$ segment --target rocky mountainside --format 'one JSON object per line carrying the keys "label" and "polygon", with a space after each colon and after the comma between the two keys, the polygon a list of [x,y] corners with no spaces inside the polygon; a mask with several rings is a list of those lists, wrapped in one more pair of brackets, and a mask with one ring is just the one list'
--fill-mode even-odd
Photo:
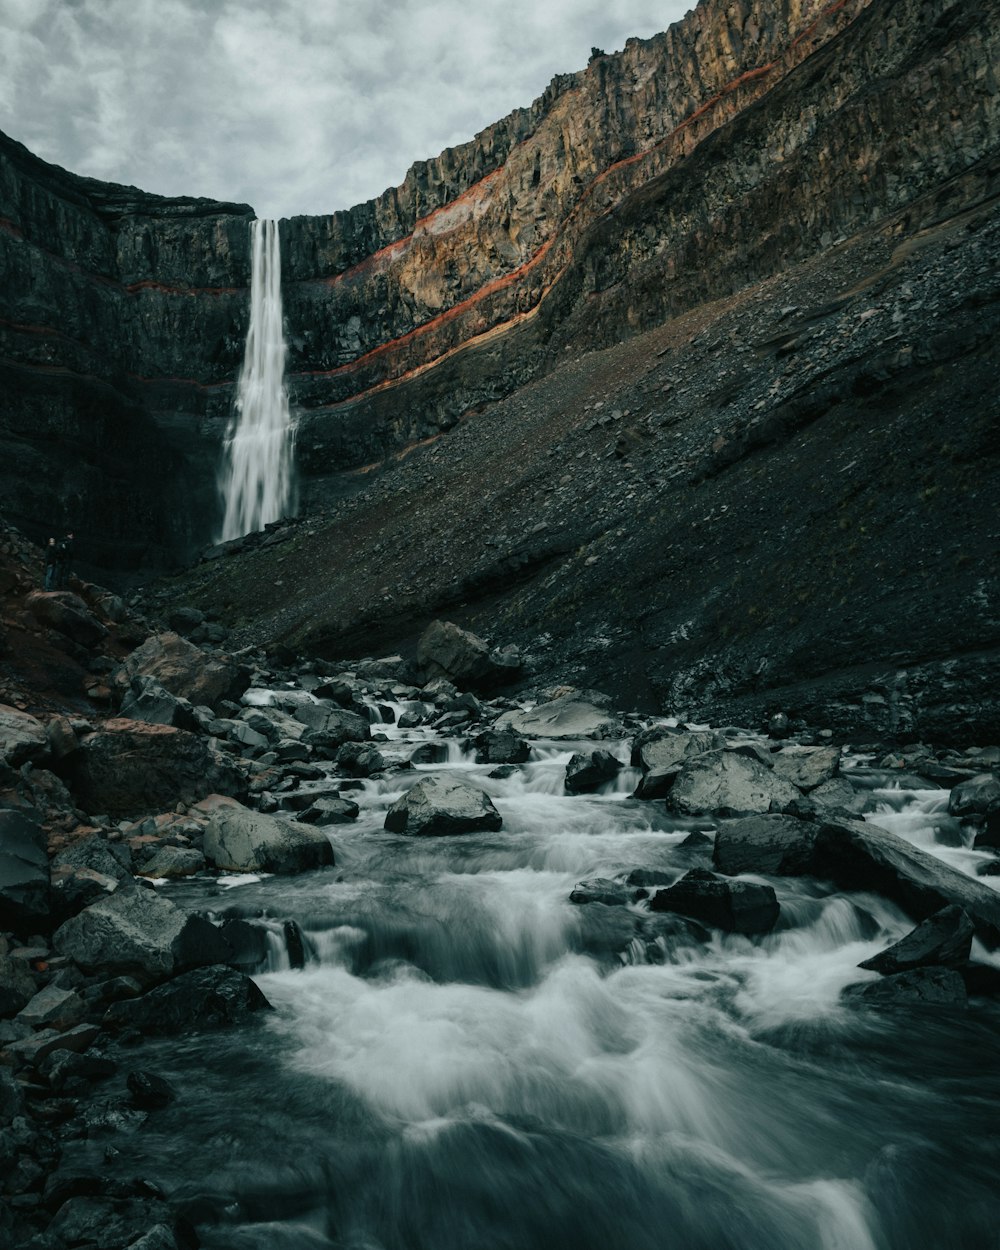
{"label": "rocky mountainside", "polygon": [[[704,3],[668,32],[555,81],[541,98],[463,146],[412,169],[401,187],[349,212],[283,224],[283,268],[303,517],[171,586],[169,593],[218,610],[244,640],[333,655],[408,645],[429,618],[444,612],[530,651],[536,675],[611,686],[641,703],[723,715],[778,700],[891,732],[957,734],[973,705],[985,726],[998,714],[981,696],[1000,630],[996,580],[994,342],[997,325],[998,0],[844,0],[834,3]],[[72,177],[5,141],[0,152],[0,237],[8,297],[2,356],[7,401],[0,422],[8,516],[37,539],[54,522],[75,524],[97,566],[161,561],[210,539],[218,510],[213,477],[241,354],[247,314],[247,207],[165,199]]]}

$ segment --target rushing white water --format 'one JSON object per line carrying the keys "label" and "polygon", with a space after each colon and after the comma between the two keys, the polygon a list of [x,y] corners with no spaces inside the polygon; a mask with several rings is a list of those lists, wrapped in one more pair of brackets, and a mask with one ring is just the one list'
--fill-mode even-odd
{"label": "rushing white water", "polygon": [[[576,881],[644,868],[671,880],[708,859],[705,838],[691,850],[684,841],[711,821],[678,819],[660,803],[632,800],[630,769],[597,795],[567,796],[561,779],[575,744],[535,742],[528,762],[507,775],[427,726],[406,731],[384,720],[383,753],[402,760],[427,743],[449,746],[440,761],[351,784],[359,819],[328,830],[337,862],[333,870],[249,882],[234,894],[208,878],[166,886],[176,901],[254,918],[268,928],[268,958],[255,977],[276,1009],[250,1030],[168,1043],[143,1058],[186,1089],[175,1111],[158,1112],[159,1135],[137,1136],[167,1188],[191,1203],[206,1250],[661,1250],[955,1250],[994,1244],[1000,1213],[995,1115],[1000,1089],[993,1067],[999,1013],[984,1001],[964,1015],[870,1013],[842,1000],[844,986],[876,977],[857,965],[913,927],[898,908],[873,893],[834,893],[827,883],[775,877],[782,921],[768,936],[692,932],[637,899],[623,906],[573,905],[568,898]],[[504,819],[502,831],[451,838],[409,838],[384,832],[385,809],[401,792],[438,767],[488,789]],[[884,775],[868,769],[873,818],[968,873],[980,859],[949,825],[943,791],[894,789]],[[293,969],[280,941],[287,917],[302,927],[307,966]],[[304,692],[254,690],[247,703],[308,699]],[[626,743],[607,745],[627,762]]]}
{"label": "rushing white water", "polygon": [[284,378],[286,350],[282,322],[281,276],[278,223],[273,220],[254,220],[251,224],[252,264],[250,322],[234,415],[227,432],[219,485],[226,506],[221,537],[224,542],[261,529],[291,512],[293,501],[293,428]]}

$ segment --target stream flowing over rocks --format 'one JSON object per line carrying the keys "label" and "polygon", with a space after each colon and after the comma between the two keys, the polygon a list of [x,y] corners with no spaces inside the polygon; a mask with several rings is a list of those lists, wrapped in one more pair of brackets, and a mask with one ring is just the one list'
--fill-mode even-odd
{"label": "stream flowing over rocks", "polygon": [[999,751],[841,742],[778,717],[760,731],[622,714],[598,692],[556,688],[488,698],[455,685],[458,633],[439,629],[453,658],[421,669],[397,657],[342,666],[316,661],[281,671],[155,634],[122,659],[107,681],[131,715],[66,725],[2,708],[3,758],[21,770],[0,819],[0,1116],[0,1233],[9,1247],[282,1248],[606,1247],[866,1250],[990,1246],[998,1225],[995,1051],[1000,1030],[1000,903],[996,827]]}

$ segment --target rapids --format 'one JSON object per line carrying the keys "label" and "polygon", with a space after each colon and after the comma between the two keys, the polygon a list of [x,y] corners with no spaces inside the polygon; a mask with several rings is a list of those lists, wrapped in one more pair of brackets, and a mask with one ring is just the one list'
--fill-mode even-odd
{"label": "rapids", "polygon": [[[134,1134],[132,1151],[107,1165],[158,1178],[184,1206],[208,1248],[375,1250],[906,1250],[996,1246],[1000,1216],[996,1008],[978,999],[967,1014],[877,1013],[841,1004],[842,987],[873,976],[855,966],[913,927],[901,912],[873,894],[842,895],[815,881],[774,879],[783,912],[777,931],[762,939],[716,934],[702,943],[685,928],[653,927],[644,902],[624,908],[569,904],[568,894],[580,879],[646,866],[679,875],[693,863],[682,839],[709,822],[672,819],[661,802],[635,802],[631,769],[595,796],[566,797],[561,780],[573,744],[537,743],[529,763],[506,779],[493,779],[452,741],[444,767],[468,775],[490,792],[505,821],[502,832],[423,840],[383,833],[385,809],[429,767],[365,782],[350,794],[363,808],[356,824],[331,829],[337,867],[296,877],[197,879],[164,888],[183,907],[299,922],[310,954],[305,969],[291,970],[279,940],[257,980],[276,1010],[248,1029],[141,1044],[132,1064],[170,1078],[181,1096]],[[879,821],[969,872],[981,856],[961,845],[943,810],[945,791],[906,791],[862,767]],[[402,759],[433,734],[388,725],[382,752]]]}

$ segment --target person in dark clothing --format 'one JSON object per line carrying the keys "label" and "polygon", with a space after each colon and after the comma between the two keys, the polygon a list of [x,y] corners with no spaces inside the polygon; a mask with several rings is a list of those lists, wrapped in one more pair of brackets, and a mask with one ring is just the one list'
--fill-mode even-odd
{"label": "person in dark clothing", "polygon": [[59,562],[59,555],[55,537],[50,537],[45,548],[45,560],[44,589],[48,591],[54,589],[57,581]]}
{"label": "person in dark clothing", "polygon": [[73,532],[68,532],[58,545],[57,550],[57,576],[56,583],[58,590],[66,587],[71,570],[74,540]]}

